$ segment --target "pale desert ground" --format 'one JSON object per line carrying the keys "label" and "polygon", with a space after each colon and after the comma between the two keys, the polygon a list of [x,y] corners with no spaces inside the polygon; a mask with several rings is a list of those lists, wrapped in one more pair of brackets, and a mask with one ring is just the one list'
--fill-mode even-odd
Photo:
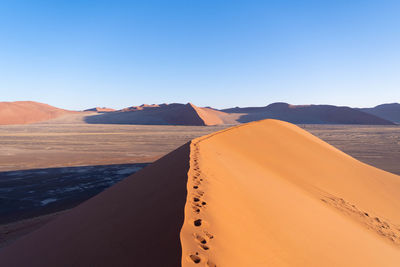
{"label": "pale desert ground", "polygon": [[[52,256],[46,260],[49,265],[59,263],[58,258],[64,259],[66,264],[78,264],[77,258],[71,257],[79,242],[82,264],[93,262],[96,258],[95,253],[110,253],[103,259],[103,264],[126,263],[126,249],[135,250],[136,264],[143,264],[147,259],[149,266],[176,266],[177,262],[183,266],[287,266],[396,266],[400,263],[399,177],[359,162],[293,125],[272,120],[268,120],[235,127],[224,132],[225,126],[210,127],[56,124],[0,126],[1,162],[6,162],[0,171],[58,167],[151,162],[194,138],[221,130],[219,134],[194,140],[150,166],[76,208],[58,215],[49,215],[39,219],[31,219],[26,223],[3,226],[0,233],[12,236],[12,241],[50,221],[49,225],[9,247],[2,256],[12,264],[19,248],[33,246],[39,238],[44,244],[31,251],[27,258],[37,263],[44,251],[52,250]],[[301,125],[311,133],[360,161],[400,175],[400,128],[395,126]],[[157,240],[161,250],[159,259],[144,258],[145,252],[155,248],[149,245]],[[102,242],[87,251],[85,247],[97,242],[101,234],[111,244]],[[134,225],[122,235],[134,236],[136,240],[129,240],[121,236],[123,232],[111,229],[126,229]],[[68,229],[56,240],[50,238],[62,228]],[[139,219],[132,214],[150,210]],[[85,232],[78,243],[75,234]],[[68,240],[59,250],[59,240]],[[127,208],[133,212],[126,214]]]}

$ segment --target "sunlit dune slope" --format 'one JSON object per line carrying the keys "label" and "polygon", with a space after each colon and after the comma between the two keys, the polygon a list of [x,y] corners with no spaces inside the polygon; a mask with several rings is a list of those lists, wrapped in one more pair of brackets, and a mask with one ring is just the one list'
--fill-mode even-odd
{"label": "sunlit dune slope", "polygon": [[185,207],[185,220],[181,233],[183,251],[182,266],[248,266],[400,266],[399,232],[400,218],[400,177],[361,163],[294,125],[276,120],[266,120],[236,127],[196,139],[191,143],[191,158],[188,185],[188,200]]}
{"label": "sunlit dune slope", "polygon": [[44,121],[56,118],[66,114],[72,114],[75,112],[61,109],[46,104],[30,101],[18,101],[14,102],[0,102],[0,125],[19,124],[35,123],[36,122]]}

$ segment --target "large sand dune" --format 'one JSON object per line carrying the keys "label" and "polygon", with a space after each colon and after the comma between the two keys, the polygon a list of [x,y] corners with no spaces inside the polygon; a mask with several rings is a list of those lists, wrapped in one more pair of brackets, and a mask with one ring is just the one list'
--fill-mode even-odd
{"label": "large sand dune", "polygon": [[237,126],[196,139],[76,208],[40,229],[0,251],[0,262],[7,266],[229,266],[400,266],[400,177],[367,165],[356,160],[294,125],[276,120],[267,120]]}
{"label": "large sand dune", "polygon": [[221,112],[207,108],[200,108],[190,103],[186,104],[172,104],[150,105],[144,105],[137,107],[131,107],[119,111],[106,113],[93,116],[89,116],[84,120],[88,123],[110,124],[137,124],[152,125],[156,124],[161,125],[197,125],[201,126],[222,124],[224,123],[220,116],[224,112]]}
{"label": "large sand dune", "polygon": [[242,123],[254,121],[268,118],[281,120],[297,124],[350,124],[373,125],[391,125],[395,123],[383,117],[379,117],[373,114],[366,113],[362,111],[348,107],[344,107],[329,105],[292,105],[285,103],[274,103],[264,107],[233,108],[221,110],[222,111],[229,114],[241,114],[237,121]]}
{"label": "large sand dune", "polygon": [[56,118],[66,114],[71,114],[75,112],[60,109],[46,104],[30,101],[18,101],[16,102],[0,102],[0,125],[19,124],[24,124],[37,122],[44,121]]}
{"label": "large sand dune", "polygon": [[398,103],[392,103],[388,104],[384,104],[371,108],[365,108],[359,109],[362,111],[385,119],[400,124],[400,104]]}

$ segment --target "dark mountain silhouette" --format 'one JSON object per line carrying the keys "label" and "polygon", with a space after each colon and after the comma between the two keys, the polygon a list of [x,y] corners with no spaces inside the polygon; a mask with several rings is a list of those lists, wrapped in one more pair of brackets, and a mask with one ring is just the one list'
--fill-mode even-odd
{"label": "dark mountain silhouette", "polygon": [[274,103],[264,107],[252,107],[224,109],[220,111],[231,114],[241,114],[241,116],[236,120],[241,123],[270,118],[276,119],[298,124],[353,124],[390,125],[395,123],[390,121],[368,113],[348,107],[341,107],[329,105],[292,105],[285,103]]}
{"label": "dark mountain silhouette", "polygon": [[362,108],[358,110],[360,110],[367,113],[389,120],[398,124],[400,124],[400,104],[398,103],[391,103],[389,104],[385,104],[379,105],[373,108]]}

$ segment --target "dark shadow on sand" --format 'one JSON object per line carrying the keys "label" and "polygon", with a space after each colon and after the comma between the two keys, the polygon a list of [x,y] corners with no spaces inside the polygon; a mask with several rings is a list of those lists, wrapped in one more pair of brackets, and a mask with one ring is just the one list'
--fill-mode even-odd
{"label": "dark shadow on sand", "polygon": [[92,197],[118,182],[148,165],[150,163],[140,163],[138,164],[124,164],[102,165],[71,167],[37,169],[14,171],[0,172],[0,224],[8,223],[51,213],[71,208]]}
{"label": "dark shadow on sand", "polygon": [[26,236],[0,251],[0,262],[6,266],[151,266],[158,267],[181,266],[182,250],[180,240],[180,232],[184,219],[184,210],[187,192],[187,174],[189,167],[189,161],[190,145],[187,143],[164,157],[85,202],[61,215],[38,230]]}

